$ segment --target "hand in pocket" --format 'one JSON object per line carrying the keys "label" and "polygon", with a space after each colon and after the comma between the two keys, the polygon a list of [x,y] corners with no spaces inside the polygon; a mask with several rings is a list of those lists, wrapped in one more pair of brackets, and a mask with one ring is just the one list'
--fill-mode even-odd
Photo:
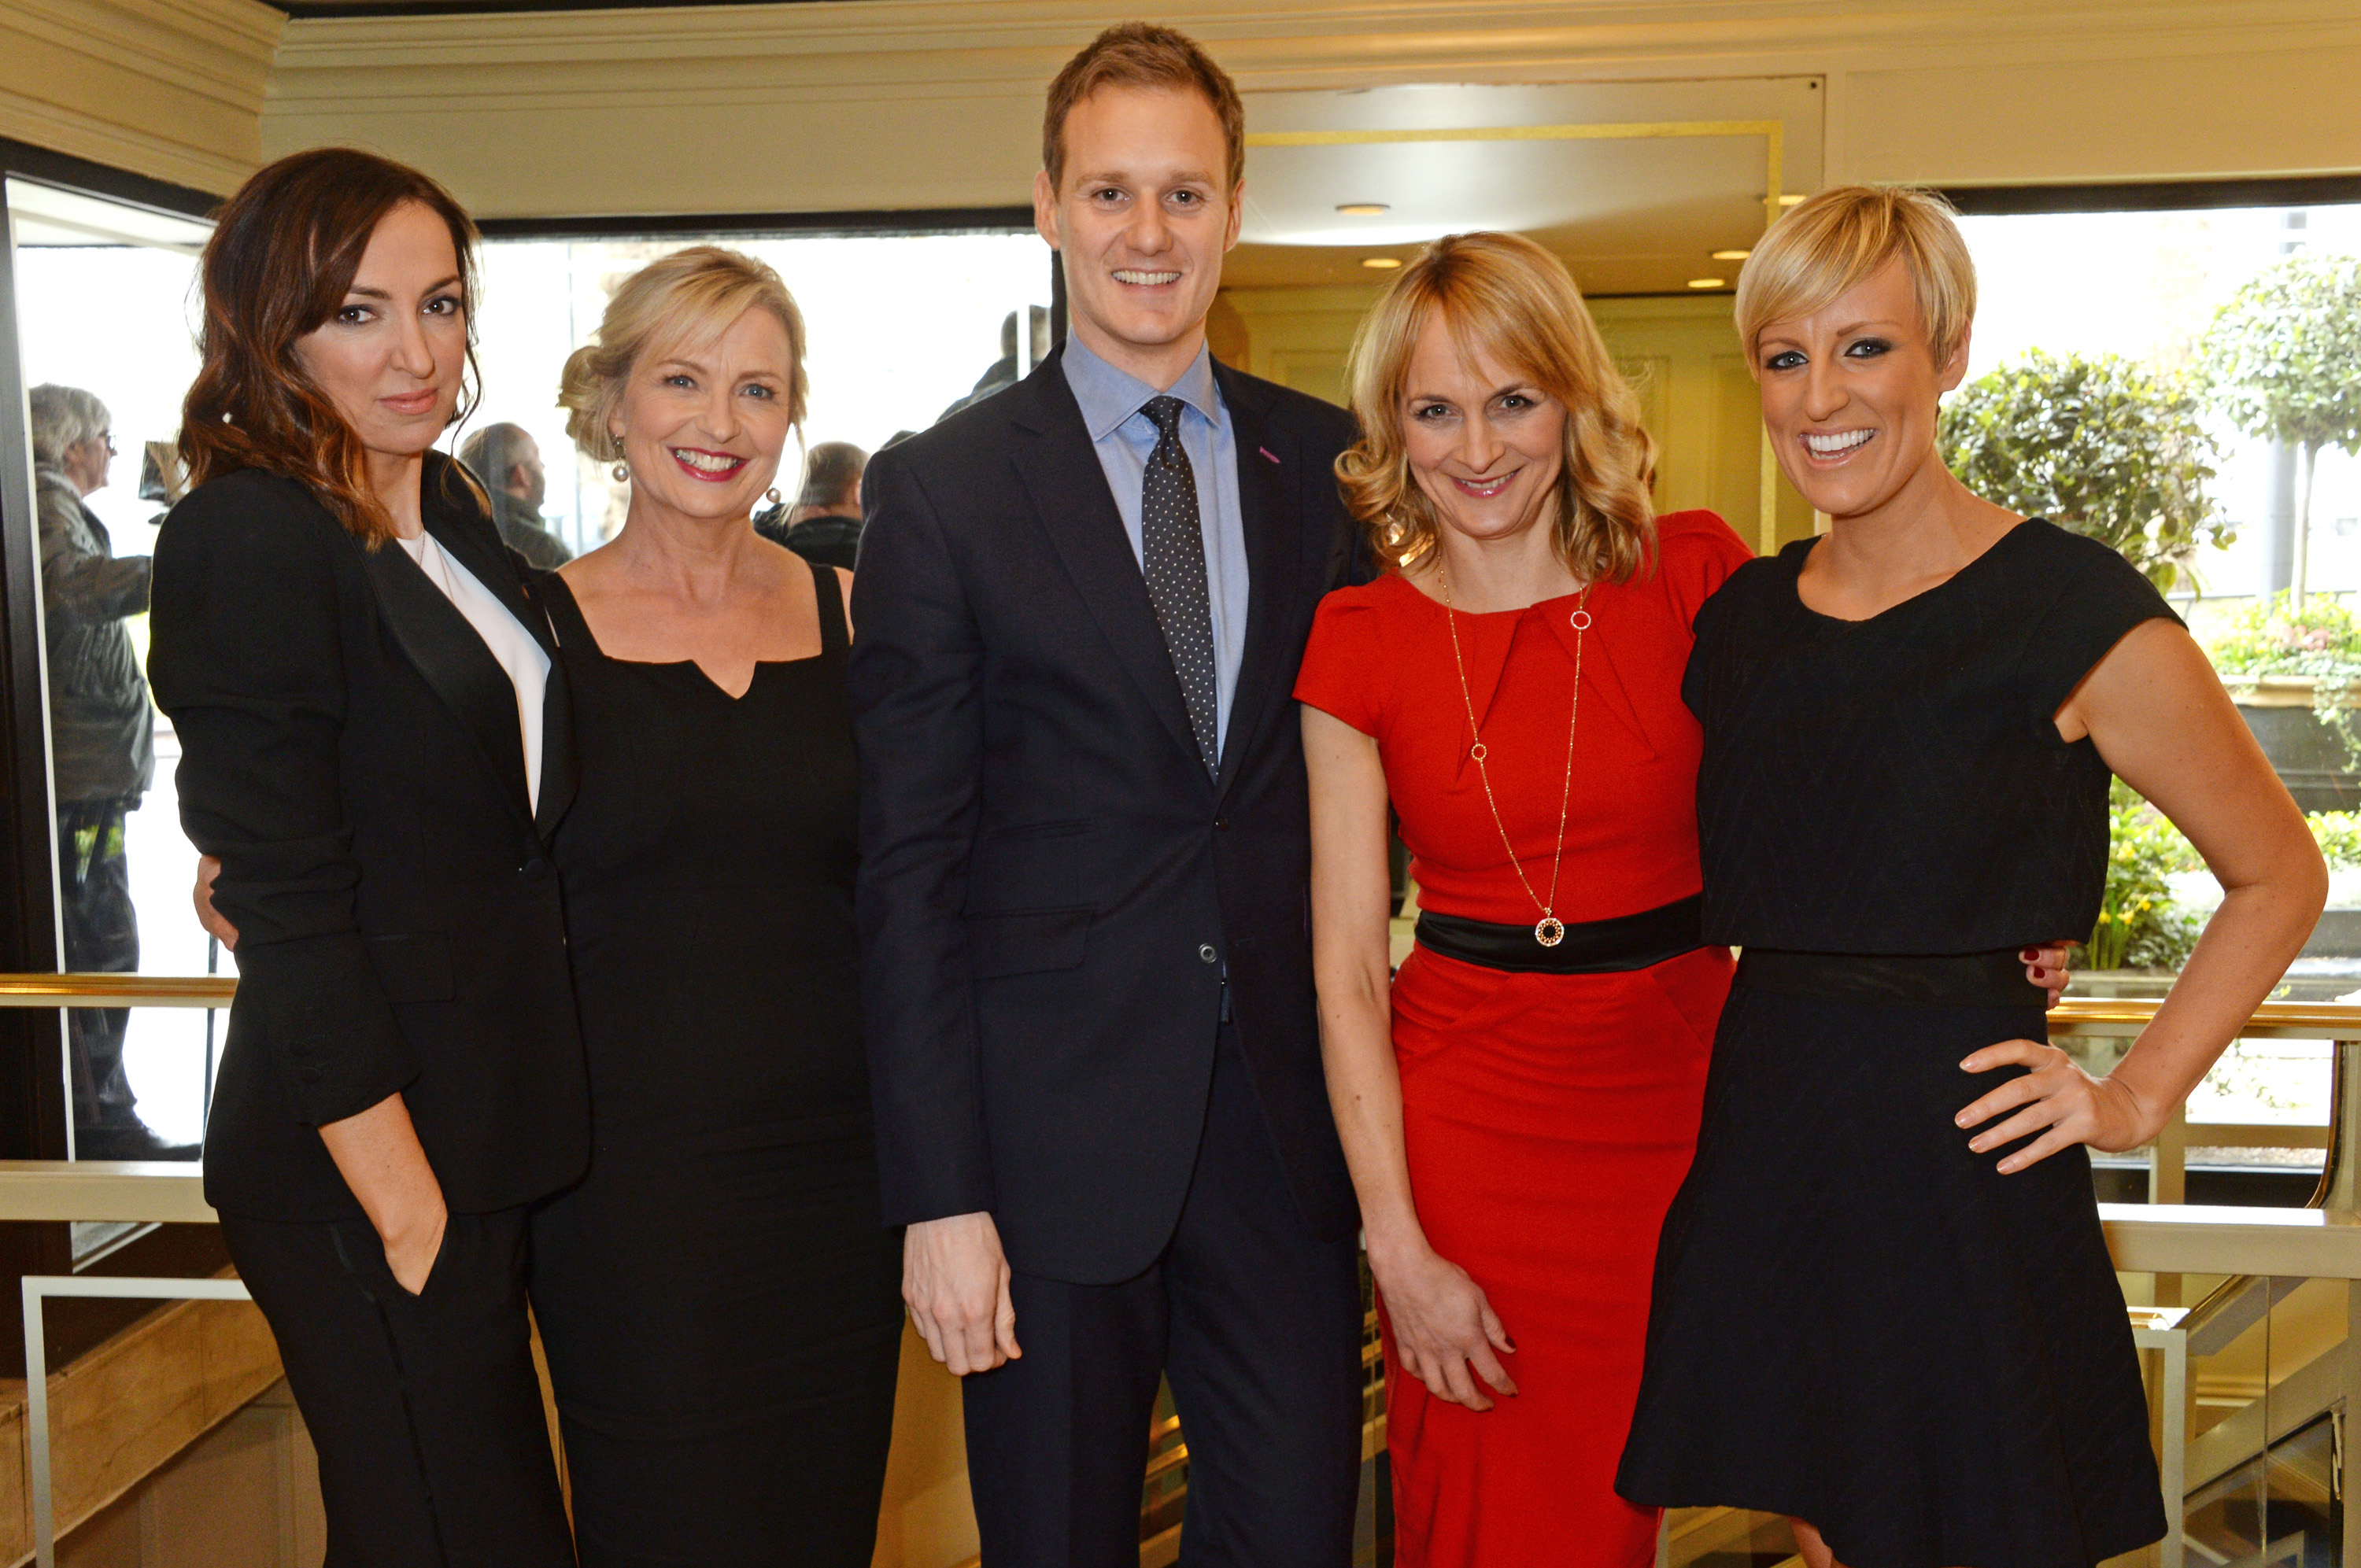
{"label": "hand in pocket", "polygon": [[438,1203],[430,1223],[422,1224],[400,1235],[383,1238],[386,1261],[398,1287],[414,1298],[422,1294],[430,1279],[445,1241],[449,1215]]}

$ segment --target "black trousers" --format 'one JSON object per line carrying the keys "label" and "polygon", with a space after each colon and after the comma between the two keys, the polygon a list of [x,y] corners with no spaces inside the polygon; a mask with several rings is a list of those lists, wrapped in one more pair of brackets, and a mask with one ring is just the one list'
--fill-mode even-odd
{"label": "black trousers", "polygon": [[377,1235],[364,1220],[294,1224],[222,1216],[222,1234],[238,1270],[274,1331],[292,1391],[316,1448],[328,1535],[324,1568],[572,1568],[575,1559],[530,1346],[523,1279],[526,1210],[450,1215],[440,1255],[423,1290],[413,1297],[394,1280]]}
{"label": "black trousers", "polygon": [[964,1380],[963,1408],[972,1494],[986,1568],[1137,1568],[1147,1439],[1160,1373],[1170,1382],[1191,1459],[1180,1563],[1192,1568],[1345,1568],[1350,1563],[1360,1454],[1360,1310],[1355,1240],[1316,1238],[1300,1215],[1268,1134],[1233,1027],[1224,1025],[1195,1173],[1174,1234],[1156,1264],[1138,1277],[1111,1286],[1077,1285],[1016,1273],[1011,1288],[1021,1358]]}
{"label": "black trousers", "polygon": [[[139,968],[139,943],[124,847],[125,821],[130,805],[122,801],[60,801],[56,806],[59,838],[60,904],[66,970],[78,972],[135,972]],[[74,1114],[77,1125],[127,1129],[140,1125],[122,1060],[129,1010],[75,1008],[67,1013]]]}

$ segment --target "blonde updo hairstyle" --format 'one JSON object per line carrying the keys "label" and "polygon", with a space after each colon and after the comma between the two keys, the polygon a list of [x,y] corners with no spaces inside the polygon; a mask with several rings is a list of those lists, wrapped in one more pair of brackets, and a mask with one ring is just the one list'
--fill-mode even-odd
{"label": "blonde updo hairstyle", "polygon": [[570,354],[563,369],[557,404],[568,411],[567,433],[585,455],[601,463],[620,460],[624,453],[611,428],[634,366],[652,354],[694,353],[719,339],[750,309],[766,310],[783,324],[790,347],[789,387],[785,400],[791,428],[800,429],[806,411],[807,386],[804,367],[806,330],[799,309],[778,274],[765,263],[736,251],[712,246],[694,246],[653,261],[625,280],[610,297],[593,343]]}
{"label": "blonde updo hairstyle", "polygon": [[1812,315],[1900,258],[1908,271],[1935,364],[1944,366],[1965,340],[1976,312],[1977,286],[1973,264],[1950,204],[1936,192],[1911,187],[1851,185],[1823,191],[1790,210],[1771,226],[1743,266],[1735,297],[1735,323],[1752,366],[1759,376],[1759,335],[1772,323]]}
{"label": "blonde updo hairstyle", "polygon": [[1486,355],[1528,378],[1565,410],[1564,461],[1553,524],[1557,550],[1570,571],[1584,581],[1627,580],[1644,565],[1653,548],[1654,443],[1641,424],[1639,400],[1615,367],[1565,265],[1533,241],[1512,234],[1482,232],[1442,237],[1404,268],[1357,331],[1348,367],[1352,406],[1363,433],[1335,462],[1346,507],[1362,524],[1377,554],[1400,569],[1434,551],[1443,524],[1411,472],[1403,434],[1410,366],[1419,338],[1431,319],[1442,318],[1463,356]]}

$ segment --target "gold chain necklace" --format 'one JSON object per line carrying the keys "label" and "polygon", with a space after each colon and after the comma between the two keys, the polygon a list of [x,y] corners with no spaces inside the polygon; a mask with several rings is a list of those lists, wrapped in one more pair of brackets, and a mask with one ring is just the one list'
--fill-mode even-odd
{"label": "gold chain necklace", "polygon": [[1584,639],[1592,619],[1587,609],[1588,587],[1585,586],[1568,620],[1576,632],[1576,666],[1572,711],[1570,715],[1565,770],[1548,898],[1536,894],[1523,871],[1499,813],[1486,766],[1488,751],[1477,725],[1458,640],[1445,563],[1437,558],[1438,579],[1470,733],[1474,740],[1468,754],[1477,765],[1486,797],[1513,872],[1542,916],[1532,931],[1537,943],[1545,948],[1556,947],[1565,938],[1565,923],[1554,915],[1569,803],[1576,732],[1578,720],[1580,683]]}

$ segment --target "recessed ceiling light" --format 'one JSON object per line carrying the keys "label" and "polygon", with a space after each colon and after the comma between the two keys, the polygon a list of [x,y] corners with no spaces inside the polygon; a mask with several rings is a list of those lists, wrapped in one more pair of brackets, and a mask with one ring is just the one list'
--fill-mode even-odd
{"label": "recessed ceiling light", "polygon": [[1370,257],[1363,259],[1361,264],[1366,268],[1383,270],[1400,269],[1403,264],[1399,258],[1388,257]]}
{"label": "recessed ceiling light", "polygon": [[1390,210],[1389,203],[1369,202],[1338,203],[1334,210],[1340,214],[1351,216],[1373,216],[1384,214]]}
{"label": "recessed ceiling light", "polygon": [[1694,290],[1711,290],[1726,287],[1725,280],[1719,278],[1689,279],[1686,286]]}
{"label": "recessed ceiling light", "polygon": [[1784,207],[1790,207],[1803,203],[1807,197],[1802,193],[1784,193],[1778,197],[1778,203]]}
{"label": "recessed ceiling light", "polygon": [[1742,248],[1717,250],[1711,253],[1711,259],[1719,261],[1743,261],[1749,258],[1751,250]]}

